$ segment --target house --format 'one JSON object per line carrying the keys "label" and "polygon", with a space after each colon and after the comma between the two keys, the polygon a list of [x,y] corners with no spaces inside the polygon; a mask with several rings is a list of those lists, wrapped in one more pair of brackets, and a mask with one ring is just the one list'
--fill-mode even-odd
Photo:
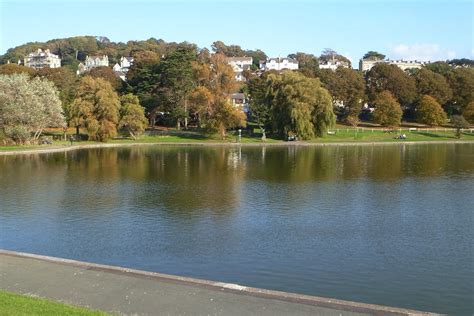
{"label": "house", "polygon": [[126,81],[126,75],[134,61],[133,57],[124,57],[122,56],[120,60],[120,64],[118,63],[117,63],[113,66],[113,70],[117,76],[121,78],[124,81]]}
{"label": "house", "polygon": [[261,61],[260,62],[260,69],[263,71],[275,70],[279,71],[288,69],[289,70],[295,70],[299,69],[297,60],[292,58],[283,58],[277,57],[279,58],[268,58],[267,60]]}
{"label": "house", "polygon": [[360,59],[359,64],[359,70],[364,72],[368,71],[374,66],[379,63],[383,63],[395,65],[401,69],[404,70],[412,68],[421,68],[421,67],[430,63],[429,61],[427,62],[414,60],[410,61],[402,60],[377,59],[376,59],[371,58],[373,59]]}
{"label": "house", "polygon": [[48,48],[44,51],[41,49],[36,50],[38,51],[28,54],[24,59],[24,66],[36,69],[47,68],[57,68],[61,67],[61,60],[58,55],[52,54]]}
{"label": "house", "polygon": [[251,57],[229,57],[226,59],[228,64],[233,68],[235,75],[235,79],[238,81],[244,81],[246,80],[244,76],[243,75],[243,71],[246,70],[250,70],[251,66],[253,62],[253,58]]}
{"label": "house", "polygon": [[86,56],[85,64],[81,63],[78,66],[77,74],[79,75],[96,67],[103,67],[103,66],[107,67],[109,66],[109,62],[107,54],[102,56]]}
{"label": "house", "polygon": [[348,62],[343,60],[339,60],[333,56],[331,59],[325,60],[320,62],[319,67],[321,69],[329,69],[334,71],[339,67],[349,68],[350,66]]}
{"label": "house", "polygon": [[246,97],[244,93],[234,93],[230,95],[230,99],[234,107],[238,107],[244,111],[242,112],[248,113],[249,109],[249,101],[247,97]]}

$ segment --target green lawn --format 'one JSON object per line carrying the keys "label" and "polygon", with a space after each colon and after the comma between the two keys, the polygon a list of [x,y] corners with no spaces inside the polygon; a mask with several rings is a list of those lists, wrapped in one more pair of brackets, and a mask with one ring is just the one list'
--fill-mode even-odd
{"label": "green lawn", "polygon": [[[424,130],[410,131],[406,129],[389,133],[379,129],[370,129],[372,128],[358,129],[357,133],[353,128],[339,127],[331,130],[334,134],[328,135],[308,141],[310,143],[365,142],[385,142],[430,141],[457,141],[453,130],[446,130],[442,128],[437,130]],[[113,139],[108,142],[113,144],[118,143],[130,144],[135,143],[233,143],[237,142],[237,132],[233,131],[229,132],[227,137],[224,141],[216,134],[211,135],[193,131],[181,131],[172,130],[168,131],[161,131],[154,135],[145,135],[137,140],[134,140],[126,137]],[[54,141],[52,145],[0,146],[0,151],[24,150],[56,148],[70,145],[69,141]],[[261,136],[259,129],[254,129],[253,135],[247,135],[244,130],[241,140],[242,143],[262,143]],[[474,141],[474,133],[467,131],[463,133],[461,140],[469,140]],[[283,143],[284,141],[267,135],[266,143]],[[74,145],[82,145],[97,144],[99,142],[85,141],[74,142]],[[396,135],[406,134],[407,138],[405,140],[395,139]]]}
{"label": "green lawn", "polygon": [[15,294],[10,292],[0,291],[0,315],[18,316],[37,315],[43,315],[47,316],[56,315],[87,316],[92,315],[96,316],[103,315],[109,315],[109,314],[101,312],[63,304],[39,298]]}

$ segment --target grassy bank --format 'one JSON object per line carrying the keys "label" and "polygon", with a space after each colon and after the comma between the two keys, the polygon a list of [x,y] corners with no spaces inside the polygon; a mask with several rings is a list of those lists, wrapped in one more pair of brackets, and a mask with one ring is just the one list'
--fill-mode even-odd
{"label": "grassy bank", "polygon": [[54,302],[44,299],[16,294],[4,291],[0,291],[0,315],[18,316],[20,315],[24,316],[31,315],[43,315],[47,316],[54,315],[89,316],[109,315],[108,314],[101,312]]}
{"label": "grassy bank", "polygon": [[[385,142],[423,142],[450,141],[454,142],[459,141],[453,130],[441,128],[439,129],[411,131],[407,129],[397,130],[392,132],[388,132],[381,129],[362,128],[356,129],[344,127],[332,129],[329,134],[322,137],[307,141],[298,141],[297,143],[321,144],[340,143],[362,143]],[[194,131],[184,131],[169,130],[165,131],[152,131],[136,140],[125,137],[110,140],[108,143],[113,144],[155,143],[237,143],[237,132],[231,132],[224,141],[217,134],[212,135],[201,133]],[[12,151],[39,150],[69,147],[71,142],[65,141],[55,141],[50,145],[46,145],[0,146],[0,151]],[[240,139],[241,143],[263,143],[257,129],[250,133],[244,133]],[[474,131],[465,131],[460,140],[465,141],[474,141]],[[283,140],[272,137],[267,137],[265,143],[288,143]],[[98,144],[97,142],[85,141],[73,142],[74,145],[89,145]],[[396,137],[402,134],[406,134],[406,139],[401,140]],[[288,142],[294,145],[295,142]]]}

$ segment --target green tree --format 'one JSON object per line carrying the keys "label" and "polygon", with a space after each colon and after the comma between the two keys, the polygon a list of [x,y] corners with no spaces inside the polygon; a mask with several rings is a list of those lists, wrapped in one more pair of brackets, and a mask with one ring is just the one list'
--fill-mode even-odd
{"label": "green tree", "polygon": [[13,74],[11,75],[0,75],[0,128],[6,136],[12,139],[17,143],[21,144],[34,142],[38,140],[45,128],[50,127],[62,127],[65,123],[58,91],[52,82],[37,77],[32,79],[26,74]]}
{"label": "green tree", "polygon": [[381,60],[385,59],[386,56],[383,54],[379,53],[375,51],[368,51],[363,57],[363,59],[376,60]]}
{"label": "green tree", "polygon": [[164,103],[169,112],[176,118],[177,124],[178,130],[182,121],[187,129],[188,115],[188,101],[189,95],[196,85],[194,68],[192,63],[197,59],[197,52],[184,47],[180,47],[161,60],[158,66],[157,70],[160,76],[157,91],[160,100]]}
{"label": "green tree", "polygon": [[410,106],[415,101],[417,94],[415,80],[397,66],[383,63],[378,63],[367,72],[366,76],[368,96],[371,101],[375,99],[381,91],[388,91],[392,93],[401,105],[406,106]]}
{"label": "green tree", "polygon": [[452,97],[452,91],[445,77],[426,68],[422,68],[416,71],[414,75],[416,81],[418,93],[421,95],[429,95],[435,98],[442,105],[447,103]]}
{"label": "green tree", "polygon": [[351,68],[351,61],[347,58],[345,56],[341,55],[335,51],[329,48],[325,48],[319,58],[319,61],[322,62],[327,62],[334,59],[335,60],[337,60],[346,63],[349,68]]}
{"label": "green tree", "polygon": [[472,101],[474,101],[474,69],[470,68],[457,68],[448,74],[448,81],[452,89],[453,93],[453,99],[456,111],[462,112],[465,107]]}
{"label": "green tree", "polygon": [[416,109],[416,117],[418,122],[431,126],[436,125],[441,125],[447,121],[447,116],[441,106],[436,100],[436,99],[428,95],[424,95],[417,104]]}
{"label": "green tree", "polygon": [[462,134],[462,129],[469,128],[469,124],[466,120],[462,115],[452,115],[450,121],[451,123],[455,129],[456,129],[455,134],[457,138],[461,138]]}
{"label": "green tree", "polygon": [[347,120],[350,116],[352,121],[359,116],[363,104],[366,99],[365,92],[365,82],[362,74],[359,72],[349,68],[340,67],[334,71],[327,69],[320,70],[320,79],[324,86],[328,89],[332,96],[334,104],[341,102],[344,104],[344,108],[339,113],[341,120]]}
{"label": "green tree", "polygon": [[444,76],[445,78],[453,69],[453,67],[447,63],[443,61],[439,61],[425,65],[425,68],[436,73]]}
{"label": "green tree", "polygon": [[321,136],[325,135],[328,128],[334,125],[335,121],[335,117],[332,107],[331,97],[328,91],[322,87],[319,80],[314,78],[309,78],[300,73],[292,72],[285,72],[281,74],[269,74],[267,80],[267,97],[271,100],[272,108],[272,120],[274,128],[280,136],[285,137],[290,134],[295,134],[304,139],[310,139],[316,135]]}
{"label": "green tree", "polygon": [[266,129],[271,128],[271,101],[268,99],[267,94],[266,76],[264,73],[261,77],[257,77],[250,79],[247,83],[249,92],[250,100],[249,106],[250,114],[251,118],[256,122],[262,131],[263,134]]}
{"label": "green tree", "polygon": [[473,124],[474,124],[474,101],[472,101],[464,108],[462,116],[469,122]]}
{"label": "green tree", "polygon": [[134,139],[136,139],[143,134],[147,125],[147,120],[144,114],[144,109],[140,106],[138,97],[132,94],[126,94],[120,98],[121,105],[120,114],[119,128],[124,128],[128,131],[130,136]]}
{"label": "green tree", "polygon": [[383,125],[381,126],[394,127],[399,126],[401,122],[402,112],[400,105],[392,94],[388,91],[382,91],[375,96],[374,104],[375,108],[373,116],[374,122]]}
{"label": "green tree", "polygon": [[85,76],[81,80],[77,93],[76,98],[71,106],[70,112],[72,117],[71,121],[77,129],[77,134],[79,131],[79,127],[82,126],[86,128],[90,140],[105,141],[117,135],[117,125],[119,122],[119,117],[120,101],[118,96],[109,82],[101,78],[93,78],[89,76]]}
{"label": "green tree", "polygon": [[292,58],[297,60],[299,66],[298,68],[300,72],[307,76],[312,78],[316,77],[319,69],[319,62],[317,57],[311,54],[301,53],[303,52],[296,52],[298,53],[288,55],[289,58]]}

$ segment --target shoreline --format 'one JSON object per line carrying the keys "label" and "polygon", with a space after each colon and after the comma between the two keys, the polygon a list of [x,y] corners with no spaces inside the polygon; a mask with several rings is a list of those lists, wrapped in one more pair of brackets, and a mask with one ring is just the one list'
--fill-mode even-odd
{"label": "shoreline", "polygon": [[216,147],[220,146],[231,147],[281,147],[285,146],[300,147],[314,147],[337,146],[359,146],[406,145],[448,144],[474,144],[474,141],[470,140],[446,140],[434,141],[401,141],[385,142],[381,141],[375,142],[329,142],[325,143],[321,142],[307,142],[303,141],[293,142],[288,142],[262,143],[237,143],[215,142],[145,142],[123,143],[108,143],[98,144],[72,145],[64,145],[59,147],[27,149],[23,150],[19,149],[12,150],[0,151],[0,156],[23,155],[42,154],[66,152],[84,149],[107,148],[129,147],[136,146],[156,146],[160,145],[167,146],[203,146]]}
{"label": "shoreline", "polygon": [[[52,272],[72,280],[66,280],[65,286],[73,286],[74,282],[90,278],[95,282],[105,274],[107,279],[102,285],[107,288],[113,283],[117,283],[122,290],[125,284],[134,284],[139,289],[141,283],[146,282],[153,288],[172,286],[180,293],[180,297],[188,292],[190,288],[194,288],[192,296],[196,296],[196,291],[204,293],[205,301],[209,301],[208,296],[221,295],[220,305],[239,309],[240,304],[235,305],[235,300],[239,300],[253,304],[255,298],[259,300],[259,305],[276,304],[271,302],[278,302],[297,309],[305,309],[305,306],[337,312],[345,311],[351,313],[374,315],[439,315],[434,313],[395,307],[372,304],[301,294],[250,287],[228,283],[160,273],[108,265],[80,261],[0,249],[0,260],[3,256],[4,271],[15,269],[12,273],[18,276],[4,283],[0,288],[12,289],[6,283],[16,284],[13,288],[17,292],[25,291],[25,286],[16,287],[22,283],[23,277],[20,270],[27,268],[36,280],[23,282],[27,284],[31,282],[36,285],[26,286],[30,294],[38,295],[34,289],[44,276],[35,274],[35,265],[41,264],[40,272],[45,268]],[[88,303],[89,299],[85,299],[79,305],[100,305],[100,301],[93,304]],[[84,287],[79,287],[79,292],[72,297],[83,296]],[[124,299],[115,295],[116,305]],[[143,307],[145,296],[138,300]],[[148,304],[152,304],[157,301],[152,297]],[[44,284],[40,286],[42,290],[48,289]],[[97,294],[102,293],[103,289],[97,289]],[[15,261],[7,264],[8,258]],[[67,273],[64,273],[63,269],[67,269]],[[191,306],[194,311],[196,306]],[[56,295],[51,294],[49,298]],[[95,308],[102,306],[91,306]],[[87,274],[91,274],[88,278]]]}

